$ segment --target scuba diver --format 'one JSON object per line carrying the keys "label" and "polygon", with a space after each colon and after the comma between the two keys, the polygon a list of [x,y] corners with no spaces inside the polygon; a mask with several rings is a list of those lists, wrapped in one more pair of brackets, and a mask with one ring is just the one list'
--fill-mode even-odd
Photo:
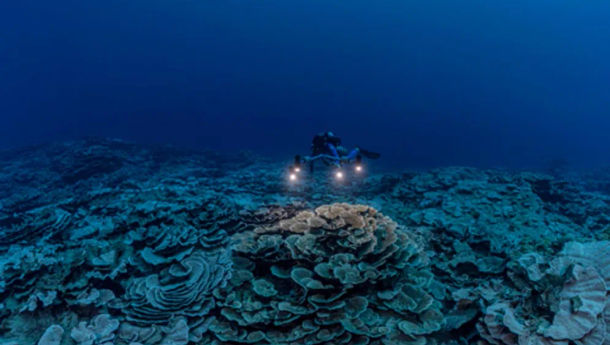
{"label": "scuba diver", "polygon": [[[370,159],[377,159],[380,157],[380,153],[371,152],[358,147],[355,148],[350,151],[341,145],[341,139],[333,134],[333,133],[329,131],[327,132],[319,133],[313,138],[311,148],[311,156],[304,157],[304,161],[309,163],[311,172],[314,172],[314,162],[317,160],[321,160],[327,165],[334,165],[339,167],[344,163],[355,161],[358,165],[361,161],[363,156]],[[298,156],[294,158],[296,163],[300,163],[302,157]]]}

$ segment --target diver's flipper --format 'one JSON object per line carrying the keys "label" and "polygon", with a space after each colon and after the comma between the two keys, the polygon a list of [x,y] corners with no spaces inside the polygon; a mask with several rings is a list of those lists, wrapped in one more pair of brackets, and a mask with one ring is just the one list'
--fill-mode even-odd
{"label": "diver's flipper", "polygon": [[366,149],[359,148],[360,154],[365,157],[369,159],[376,159],[380,158],[381,155],[378,153],[365,150]]}

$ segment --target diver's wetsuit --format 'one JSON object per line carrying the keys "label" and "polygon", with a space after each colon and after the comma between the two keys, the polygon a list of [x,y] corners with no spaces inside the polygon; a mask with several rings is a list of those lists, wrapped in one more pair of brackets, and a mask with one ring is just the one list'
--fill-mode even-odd
{"label": "diver's wetsuit", "polygon": [[317,134],[312,141],[312,157],[320,154],[324,154],[337,155],[336,148],[341,145],[341,139],[335,136],[330,132]]}
{"label": "diver's wetsuit", "polygon": [[350,161],[355,159],[360,160],[360,155],[372,159],[376,159],[380,157],[380,153],[371,152],[358,147],[350,151],[349,151],[341,145],[341,139],[333,134],[332,132],[327,132],[323,133],[319,133],[313,138],[311,148],[313,159],[310,160],[310,169],[313,173],[314,167],[314,160],[323,154],[322,161],[327,165],[333,164],[339,166],[344,162],[342,161]]}
{"label": "diver's wetsuit", "polygon": [[[342,160],[351,160],[356,158],[360,154],[361,150],[360,148],[356,148],[349,152],[345,148],[341,146],[341,139],[333,134],[332,132],[324,132],[326,133],[321,133],[315,136],[312,142],[312,156],[325,155],[332,157],[330,160],[323,161],[327,164],[333,164],[340,165]],[[313,160],[310,163],[310,170],[313,171],[314,167]]]}
{"label": "diver's wetsuit", "polygon": [[[324,132],[326,133],[321,133],[315,136],[312,141],[311,152],[312,150],[312,156],[324,155],[328,155],[334,157],[337,163],[340,161],[340,156],[337,149],[341,144],[341,139],[333,135],[332,132]],[[313,170],[313,163],[312,165],[311,165]]]}

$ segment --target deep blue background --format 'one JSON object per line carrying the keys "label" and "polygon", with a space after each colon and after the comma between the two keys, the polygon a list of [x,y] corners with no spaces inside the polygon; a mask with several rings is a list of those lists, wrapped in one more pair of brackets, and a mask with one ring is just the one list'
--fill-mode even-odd
{"label": "deep blue background", "polygon": [[227,150],[248,149],[279,157],[307,151],[312,134],[329,128],[343,137],[346,144],[357,144],[384,152],[385,162],[405,166],[434,166],[452,164],[487,166],[533,166],[558,157],[579,165],[610,165],[610,0],[522,0],[508,1],[390,0],[386,1],[336,0],[164,0],[22,0],[0,2],[0,147],[10,147],[91,135],[112,136],[143,142],[167,143]]}

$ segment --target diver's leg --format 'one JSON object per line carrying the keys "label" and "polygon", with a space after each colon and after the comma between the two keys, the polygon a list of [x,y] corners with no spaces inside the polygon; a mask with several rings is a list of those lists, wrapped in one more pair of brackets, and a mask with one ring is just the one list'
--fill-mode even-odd
{"label": "diver's leg", "polygon": [[359,153],[363,155],[365,157],[371,159],[376,159],[380,158],[381,155],[378,153],[370,151],[360,148],[357,149],[359,149]]}

